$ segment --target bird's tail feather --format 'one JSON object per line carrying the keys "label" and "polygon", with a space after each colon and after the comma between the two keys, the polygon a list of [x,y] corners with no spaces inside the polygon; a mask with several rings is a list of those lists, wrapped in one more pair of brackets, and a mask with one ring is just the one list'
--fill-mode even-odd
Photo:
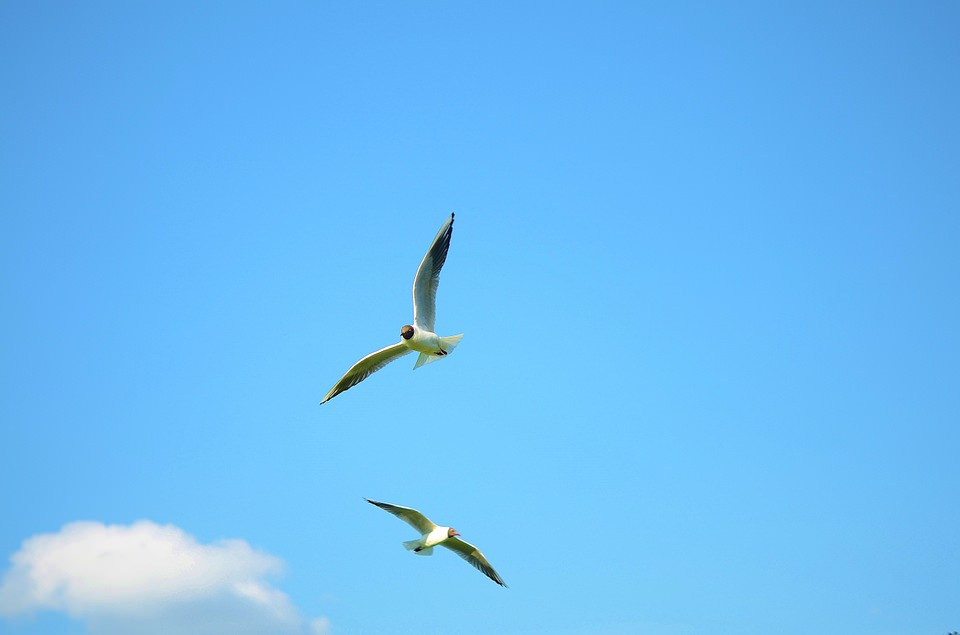
{"label": "bird's tail feather", "polygon": [[[448,354],[453,351],[463,336],[463,334],[458,335],[443,337],[440,338],[442,349]],[[414,369],[442,358],[446,355],[438,355],[434,354],[420,353]]]}
{"label": "bird's tail feather", "polygon": [[448,353],[452,352],[462,338],[464,334],[458,334],[458,335],[443,337],[440,338],[442,345],[443,349]]}
{"label": "bird's tail feather", "polygon": [[406,541],[402,543],[405,549],[410,550],[414,550],[416,554],[421,555],[427,556],[432,555],[433,548],[424,548],[417,551],[416,550],[421,544],[421,540],[413,540],[409,541]]}

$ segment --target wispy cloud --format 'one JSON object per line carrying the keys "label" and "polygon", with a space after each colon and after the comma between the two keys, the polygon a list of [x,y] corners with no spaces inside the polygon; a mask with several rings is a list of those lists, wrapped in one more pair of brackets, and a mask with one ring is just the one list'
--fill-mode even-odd
{"label": "wispy cloud", "polygon": [[0,616],[10,617],[42,610],[61,611],[85,623],[90,633],[105,635],[135,632],[147,635],[165,633],[200,635],[219,633],[328,635],[330,628],[327,618],[305,620],[284,593],[265,580],[283,570],[282,560],[253,548],[243,540],[222,540],[204,545],[176,526],[143,521],[128,525],[110,525],[84,521],[67,524],[59,532],[32,536],[11,558],[11,566],[0,583]]}

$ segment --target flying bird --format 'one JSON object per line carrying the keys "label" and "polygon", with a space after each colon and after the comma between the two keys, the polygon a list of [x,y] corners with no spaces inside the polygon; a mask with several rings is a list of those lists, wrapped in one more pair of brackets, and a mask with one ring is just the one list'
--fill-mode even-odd
{"label": "flying bird", "polygon": [[434,332],[436,300],[440,271],[446,259],[451,239],[454,216],[453,212],[440,229],[420,264],[413,285],[414,320],[412,325],[403,325],[400,331],[401,341],[381,349],[366,356],[352,366],[321,401],[321,405],[341,393],[356,385],[387,364],[413,351],[420,353],[414,369],[439,359],[453,351],[464,335],[441,337]]}
{"label": "flying bird", "polygon": [[439,526],[428,519],[418,511],[411,508],[365,499],[370,503],[396,516],[410,525],[422,534],[421,538],[403,542],[403,546],[419,555],[432,555],[433,547],[438,546],[449,548],[495,582],[503,587],[507,586],[480,551],[473,545],[459,538],[460,534],[451,527]]}

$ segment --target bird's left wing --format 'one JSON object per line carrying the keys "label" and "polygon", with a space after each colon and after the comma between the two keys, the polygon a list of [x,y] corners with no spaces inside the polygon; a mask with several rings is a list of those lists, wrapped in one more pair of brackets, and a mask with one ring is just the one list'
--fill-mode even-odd
{"label": "bird's left wing", "polygon": [[418,511],[411,508],[365,499],[368,502],[396,516],[410,525],[423,534],[427,534],[438,526],[435,524]]}
{"label": "bird's left wing", "polygon": [[506,587],[506,585],[481,552],[473,545],[463,540],[456,537],[450,537],[439,545],[449,548],[460,556],[499,585]]}
{"label": "bird's left wing", "polygon": [[352,366],[346,373],[328,393],[321,402],[321,405],[341,393],[356,385],[387,364],[412,351],[401,342],[379,350],[366,356]]}
{"label": "bird's left wing", "polygon": [[440,229],[419,267],[413,284],[414,324],[421,329],[434,332],[435,319],[436,297],[440,272],[444,264],[450,244],[454,216],[453,212]]}

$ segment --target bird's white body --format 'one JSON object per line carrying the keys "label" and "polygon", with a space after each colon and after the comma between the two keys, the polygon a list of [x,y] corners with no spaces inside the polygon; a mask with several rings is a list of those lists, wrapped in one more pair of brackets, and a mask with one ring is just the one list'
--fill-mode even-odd
{"label": "bird's white body", "polygon": [[448,540],[450,527],[440,527],[438,526],[430,532],[422,536],[421,540],[424,548],[429,548],[438,545],[447,540]]}
{"label": "bird's white body", "polygon": [[403,542],[405,549],[414,551],[417,555],[428,556],[432,555],[433,551],[433,547],[441,545],[451,537],[450,531],[451,527],[438,527],[426,533],[422,534],[421,538]]}
{"label": "bird's white body", "polygon": [[401,337],[401,343],[412,351],[419,352],[420,354],[414,368],[418,368],[423,365],[437,360],[452,352],[463,336],[462,334],[445,337],[441,337],[431,331],[412,325],[413,335],[408,339]]}
{"label": "bird's white body", "polygon": [[401,341],[409,348],[414,351],[427,354],[435,355],[444,350],[441,344],[441,338],[434,332],[419,328],[415,325],[413,325],[414,332],[412,337],[408,340],[401,338]]}

